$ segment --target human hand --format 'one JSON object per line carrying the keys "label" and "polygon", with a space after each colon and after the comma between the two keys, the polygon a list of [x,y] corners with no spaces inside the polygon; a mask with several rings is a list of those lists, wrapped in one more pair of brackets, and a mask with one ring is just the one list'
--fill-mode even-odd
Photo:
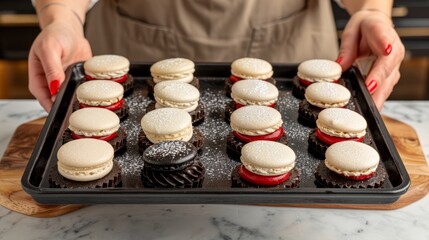
{"label": "human hand", "polygon": [[53,102],[61,84],[65,78],[64,70],[71,64],[78,61],[84,61],[92,56],[91,49],[89,43],[83,36],[83,29],[75,26],[66,21],[55,21],[44,28],[33,43],[29,55],[29,89],[48,113],[51,109]]}
{"label": "human hand", "polygon": [[352,15],[343,32],[340,51],[337,61],[342,67],[343,71],[349,68],[356,59],[363,57],[374,56],[375,60],[371,68],[366,77],[365,83],[378,109],[381,110],[385,101],[391,93],[395,84],[399,81],[400,75],[399,68],[405,53],[405,49],[398,35],[394,29],[390,18],[382,12],[374,10],[361,10]]}

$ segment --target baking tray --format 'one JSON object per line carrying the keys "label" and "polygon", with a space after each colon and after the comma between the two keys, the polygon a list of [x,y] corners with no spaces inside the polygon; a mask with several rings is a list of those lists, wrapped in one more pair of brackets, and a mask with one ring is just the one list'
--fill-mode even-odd
{"label": "baking tray", "polygon": [[232,100],[225,96],[224,81],[230,74],[230,63],[204,63],[196,64],[195,76],[200,79],[201,101],[206,105],[206,119],[198,128],[203,132],[205,144],[201,154],[201,159],[206,168],[205,179],[202,188],[186,189],[159,189],[143,188],[140,179],[140,172],[143,162],[137,148],[137,137],[140,130],[140,119],[144,115],[146,106],[152,101],[147,96],[146,81],[150,75],[150,64],[140,63],[131,63],[130,72],[135,78],[134,92],[125,98],[130,108],[130,117],[120,125],[127,131],[127,152],[114,158],[122,165],[123,185],[119,187],[104,189],[68,189],[50,188],[48,183],[49,171],[57,163],[56,153],[62,142],[62,135],[67,126],[73,103],[76,99],[74,93],[84,75],[82,63],[77,63],[66,69],[66,80],[63,84],[44,126],[22,178],[22,188],[38,202],[45,204],[58,204],[157,203],[161,204],[172,203],[201,204],[206,203],[250,204],[295,203],[382,204],[394,202],[407,191],[410,184],[410,178],[366,87],[359,72],[352,68],[343,74],[347,86],[352,94],[352,106],[366,118],[368,124],[367,135],[373,147],[377,149],[381,157],[381,163],[386,167],[387,177],[383,188],[373,189],[354,189],[322,188],[316,186],[314,174],[316,168],[321,161],[313,157],[308,152],[307,138],[311,129],[298,124],[298,105],[300,101],[291,95],[291,80],[296,75],[297,65],[273,65],[274,74],[280,94],[278,105],[283,118],[285,131],[288,135],[289,145],[297,154],[297,167],[300,172],[300,183],[298,188],[286,189],[260,188],[231,188],[230,173],[238,163],[229,158],[226,152],[226,137],[231,130],[224,118],[224,105]]}

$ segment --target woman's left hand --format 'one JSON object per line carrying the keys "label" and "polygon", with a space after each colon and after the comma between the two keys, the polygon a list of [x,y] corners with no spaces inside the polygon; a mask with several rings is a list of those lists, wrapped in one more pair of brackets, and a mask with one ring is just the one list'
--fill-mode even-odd
{"label": "woman's left hand", "polygon": [[367,75],[365,82],[368,89],[371,94],[378,109],[381,110],[385,101],[391,93],[395,85],[398,81],[400,77],[399,67],[404,57],[405,49],[398,35],[394,29],[391,19],[385,13],[375,10],[361,10],[352,15],[342,34],[340,52],[337,61],[342,67],[343,70],[348,69],[357,58],[375,56],[375,60],[370,70]]}

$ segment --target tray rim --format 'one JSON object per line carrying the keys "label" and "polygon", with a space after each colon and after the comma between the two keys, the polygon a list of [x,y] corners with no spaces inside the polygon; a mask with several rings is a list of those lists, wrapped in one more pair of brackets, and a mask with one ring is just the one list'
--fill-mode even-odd
{"label": "tray rim", "polygon": [[[313,188],[308,192],[308,188],[298,188],[283,190],[256,188],[204,189],[170,189],[166,190],[134,188],[90,189],[62,189],[38,187],[30,183],[30,178],[35,168],[42,151],[42,147],[46,144],[48,132],[60,128],[54,124],[57,111],[61,108],[62,101],[55,101],[43,127],[32,154],[21,179],[21,183],[24,191],[31,195],[37,202],[48,204],[63,204],[76,203],[80,204],[126,203],[242,203],[246,204],[255,203],[311,203],[382,204],[394,202],[407,191],[411,184],[409,176],[390,135],[364,83],[363,78],[359,71],[353,67],[346,71],[356,77],[358,86],[370,115],[373,116],[393,160],[402,180],[400,184],[388,189],[381,188],[373,189]],[[83,62],[77,62],[67,67],[65,81],[62,85],[56,99],[63,99],[73,73],[79,73],[77,69],[82,68]],[[198,77],[198,69],[208,69],[224,68],[231,63],[195,63]],[[274,71],[284,69],[296,69],[298,64],[273,64]],[[130,70],[149,66],[153,63],[141,62],[132,62]],[[261,195],[264,195],[265,201],[261,201]],[[276,198],[269,200],[269,195]],[[362,199],[371,201],[364,203]],[[165,197],[175,197],[169,200]],[[103,198],[99,198],[102,193]]]}

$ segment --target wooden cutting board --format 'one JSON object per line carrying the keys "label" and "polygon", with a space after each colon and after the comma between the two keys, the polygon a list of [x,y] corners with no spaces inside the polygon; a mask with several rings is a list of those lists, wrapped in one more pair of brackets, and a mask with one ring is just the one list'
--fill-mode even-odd
{"label": "wooden cutting board", "polygon": [[[11,140],[0,163],[0,204],[9,209],[27,215],[37,217],[55,217],[85,207],[82,205],[42,205],[37,203],[26,193],[22,189],[20,181],[26,165],[46,119],[40,119],[23,124],[18,127]],[[274,205],[278,206],[307,207],[328,208],[375,209],[396,209],[410,204],[424,197],[429,192],[429,169],[422,151],[416,132],[409,126],[403,123],[387,117],[383,117],[384,120],[411,178],[411,186],[407,193],[402,196],[396,203],[382,205],[370,204],[290,204]]]}

